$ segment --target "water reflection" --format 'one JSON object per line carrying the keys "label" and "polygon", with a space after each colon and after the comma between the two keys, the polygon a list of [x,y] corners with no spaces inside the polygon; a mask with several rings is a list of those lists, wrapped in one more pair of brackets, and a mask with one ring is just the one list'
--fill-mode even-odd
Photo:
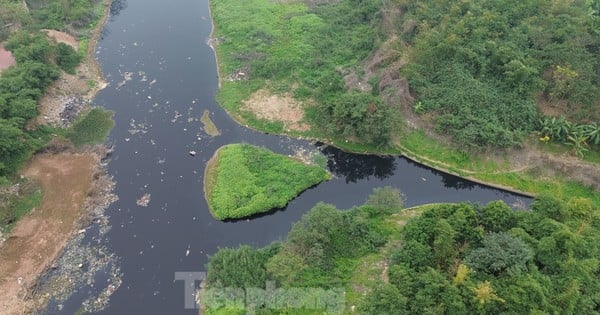
{"label": "water reflection", "polygon": [[321,152],[328,157],[328,168],[336,176],[345,178],[346,183],[354,183],[362,179],[368,179],[372,176],[378,179],[384,179],[393,175],[396,168],[396,158],[392,156],[361,155],[344,152],[339,149],[329,146],[321,148]]}

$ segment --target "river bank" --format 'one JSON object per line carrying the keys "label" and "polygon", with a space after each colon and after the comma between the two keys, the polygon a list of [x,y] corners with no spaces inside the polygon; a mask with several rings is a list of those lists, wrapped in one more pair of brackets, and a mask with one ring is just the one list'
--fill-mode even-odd
{"label": "river bank", "polygon": [[[40,183],[42,191],[42,198],[40,206],[18,221],[4,243],[0,245],[0,292],[4,292],[0,300],[0,307],[4,314],[19,314],[36,312],[44,306],[51,294],[37,292],[39,281],[48,271],[65,267],[56,265],[55,261],[61,256],[70,240],[77,237],[91,221],[92,217],[98,218],[101,211],[117,198],[111,193],[114,184],[106,172],[104,160],[109,153],[102,144],[77,149],[60,141],[53,141],[48,146],[33,156],[24,168],[20,171],[21,176]],[[39,125],[46,124],[58,127],[67,127],[88,105],[97,93],[107,85],[103,78],[101,70],[94,57],[95,47],[109,14],[111,1],[107,0],[102,2],[102,15],[90,32],[89,40],[79,47],[86,50],[85,57],[77,68],[75,74],[62,73],[60,78],[50,87],[39,103],[40,113],[34,123]]]}
{"label": "river bank", "polygon": [[[383,149],[361,143],[358,139],[334,138],[313,125],[308,131],[296,130],[285,127],[289,124],[284,117],[285,109],[274,107],[268,116],[246,104],[258,93],[270,90],[271,95],[282,95],[302,91],[297,82],[280,82],[253,77],[252,71],[246,71],[243,65],[252,64],[254,58],[260,58],[261,54],[235,50],[249,43],[238,42],[242,39],[232,31],[239,27],[249,27],[253,23],[246,20],[242,21],[229,15],[228,3],[221,1],[210,1],[211,12],[221,15],[213,18],[213,29],[209,41],[215,52],[219,74],[220,89],[217,95],[218,103],[240,124],[259,131],[321,141],[350,152],[365,154],[401,155],[413,161],[446,173],[459,176],[482,184],[529,196],[541,194],[551,194],[565,199],[574,195],[592,199],[596,205],[600,206],[599,182],[600,172],[598,165],[565,155],[558,156],[536,150],[534,146],[527,146],[517,149],[480,153],[465,151],[422,131],[428,129],[414,129],[413,124],[407,123],[393,135],[391,145]],[[315,115],[315,101],[305,97],[307,93],[303,92],[302,106],[305,116],[297,118],[297,123],[306,123],[306,115]],[[248,18],[265,18],[265,14],[276,20],[281,17],[270,11],[256,9]],[[260,26],[268,33],[272,25]],[[301,72],[306,69],[295,69],[294,72]],[[356,67],[363,67],[360,61]],[[279,6],[276,10],[286,10]],[[281,107],[285,107],[285,102],[281,102]],[[227,25],[219,25],[219,21]],[[291,75],[294,80],[297,75]],[[266,107],[261,106],[261,112]]]}

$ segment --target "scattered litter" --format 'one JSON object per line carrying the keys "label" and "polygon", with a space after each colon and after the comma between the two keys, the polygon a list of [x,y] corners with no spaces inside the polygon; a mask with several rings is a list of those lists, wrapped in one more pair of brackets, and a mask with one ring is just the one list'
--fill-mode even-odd
{"label": "scattered litter", "polygon": [[150,201],[151,194],[147,193],[146,193],[136,201],[136,204],[139,206],[143,207],[147,207]]}

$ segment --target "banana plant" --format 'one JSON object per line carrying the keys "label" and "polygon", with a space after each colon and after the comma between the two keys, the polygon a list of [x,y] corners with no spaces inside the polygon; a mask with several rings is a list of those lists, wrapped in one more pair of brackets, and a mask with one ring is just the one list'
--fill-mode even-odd
{"label": "banana plant", "polygon": [[587,136],[582,134],[573,133],[567,136],[568,143],[567,141],[566,145],[572,146],[572,153],[573,153],[578,156],[583,157],[585,152],[588,151],[587,146],[588,146],[587,142],[588,138]]}
{"label": "banana plant", "polygon": [[584,125],[585,129],[584,128],[583,134],[587,136],[589,138],[589,142],[594,145],[600,145],[600,125],[597,121],[593,123],[588,125]]}

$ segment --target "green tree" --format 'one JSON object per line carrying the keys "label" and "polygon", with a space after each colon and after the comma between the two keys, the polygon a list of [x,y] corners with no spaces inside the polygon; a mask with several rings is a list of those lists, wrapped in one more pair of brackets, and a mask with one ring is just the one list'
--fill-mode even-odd
{"label": "green tree", "polygon": [[383,283],[377,286],[368,294],[363,303],[359,308],[359,313],[364,314],[398,315],[408,314],[406,308],[407,302],[407,298],[403,296],[395,286]]}
{"label": "green tree", "polygon": [[483,247],[473,250],[465,257],[465,261],[468,266],[474,270],[487,273],[494,276],[509,275],[517,275],[527,271],[527,263],[532,257],[532,252],[525,242],[506,233],[492,233],[484,237],[483,242]]}

